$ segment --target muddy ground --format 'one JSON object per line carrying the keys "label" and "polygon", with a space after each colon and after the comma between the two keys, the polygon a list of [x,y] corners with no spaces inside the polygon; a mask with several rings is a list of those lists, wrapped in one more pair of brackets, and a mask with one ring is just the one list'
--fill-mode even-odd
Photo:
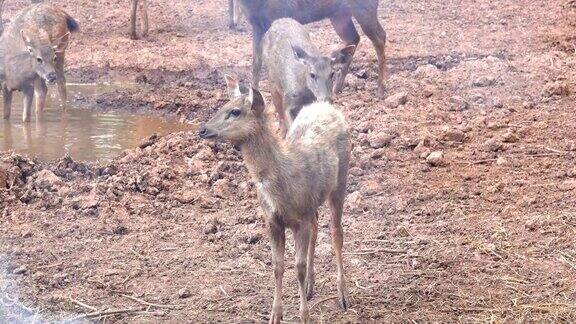
{"label": "muddy ground", "polygon": [[[335,267],[331,250],[327,218],[323,210],[317,255],[317,291],[311,311],[313,322],[575,322],[576,275],[576,130],[575,126],[576,8],[570,1],[408,1],[382,0],[379,13],[388,33],[389,100],[376,100],[375,53],[364,36],[345,89],[335,102],[350,120],[355,140],[344,222],[346,266],[353,306],[344,314],[335,304]],[[266,322],[273,297],[269,247],[254,190],[238,152],[228,145],[201,143],[193,133],[179,133],[159,138],[144,139],[140,147],[129,149],[107,165],[78,162],[65,158],[48,163],[3,152],[0,167],[0,250],[9,294],[18,296],[25,307],[9,306],[0,319],[31,318],[39,311],[43,319],[65,319],[96,311],[126,309],[133,311],[100,319],[109,322]],[[67,55],[69,78],[84,82],[121,81],[142,83],[142,90],[127,90],[75,101],[102,110],[122,110],[176,114],[192,120],[204,120],[225,100],[222,76],[227,72],[248,80],[251,54],[250,29],[244,22],[239,32],[226,29],[224,1],[151,1],[151,35],[143,41],[128,40],[128,2],[81,0],[58,2],[81,23],[83,33],[76,35]],[[290,261],[285,277],[285,321],[297,321],[298,304],[294,269]],[[327,21],[311,25],[313,37],[325,51],[338,46],[338,39]],[[5,17],[11,17],[24,1],[7,1]],[[292,240],[286,258],[293,260]]]}

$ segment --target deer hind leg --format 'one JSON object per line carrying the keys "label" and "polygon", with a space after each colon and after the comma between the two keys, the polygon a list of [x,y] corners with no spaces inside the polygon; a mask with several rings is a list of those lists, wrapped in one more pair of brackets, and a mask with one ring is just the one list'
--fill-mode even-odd
{"label": "deer hind leg", "polygon": [[130,37],[135,40],[137,39],[136,29],[137,11],[138,4],[138,0],[131,0],[131,11],[130,30]]}
{"label": "deer hind leg", "polygon": [[13,91],[8,89],[5,84],[2,88],[4,105],[3,110],[3,118],[7,120],[10,118],[11,112],[11,107],[13,95]]}
{"label": "deer hind leg", "polygon": [[269,225],[269,233],[272,249],[272,262],[275,281],[274,297],[271,317],[269,322],[272,324],[280,324],[282,320],[282,285],[284,270],[285,239],[285,227],[273,223]]}
{"label": "deer hind leg", "polygon": [[149,31],[148,10],[148,0],[139,0],[141,1],[140,10],[140,14],[142,22],[142,37],[143,37],[147,36]]}
{"label": "deer hind leg", "polygon": [[38,77],[35,81],[34,88],[34,92],[35,110],[37,114],[45,109],[46,102],[46,98],[48,89],[46,85],[45,81]]}
{"label": "deer hind leg", "polygon": [[312,299],[314,293],[315,275],[314,268],[315,248],[317,239],[318,231],[318,213],[317,211],[311,219],[311,228],[310,239],[308,248],[307,265],[306,295],[308,300]]}
{"label": "deer hind leg", "polygon": [[65,56],[64,50],[58,54],[56,58],[55,67],[56,72],[57,76],[57,86],[62,107],[63,110],[66,110],[67,106],[67,96],[66,83],[66,79],[64,71],[64,66]]}
{"label": "deer hind leg", "polygon": [[241,8],[240,1],[238,0],[228,0],[228,15],[229,13],[228,22],[228,26],[230,29],[234,30],[236,29],[240,19],[241,12]]}
{"label": "deer hind leg", "polygon": [[335,192],[331,193],[329,199],[329,205],[331,212],[331,234],[336,258],[337,270],[337,286],[340,307],[345,310],[350,306],[347,289],[342,257],[343,239],[342,218],[344,198],[345,196],[345,184],[344,186],[344,190],[339,189]]}
{"label": "deer hind leg", "polygon": [[[335,16],[330,19],[333,26],[336,32],[345,44],[346,45],[359,45],[360,37],[349,14]],[[346,75],[348,74],[349,69],[352,59],[351,59],[345,63],[340,70],[334,83],[334,87],[333,89],[334,93],[340,93],[343,87]]]}
{"label": "deer hind leg", "polygon": [[[300,314],[302,323],[310,323],[309,313],[309,309],[307,300],[306,283],[308,267],[307,260],[309,252],[309,246],[311,238],[311,229],[310,224],[304,224],[294,231],[296,258],[296,269],[299,288],[300,304]],[[314,214],[311,218],[316,216]]]}
{"label": "deer hind leg", "polygon": [[361,8],[354,12],[354,16],[360,25],[365,34],[366,34],[373,44],[378,58],[378,96],[382,98],[385,94],[385,83],[386,69],[385,54],[386,32],[378,20],[377,3],[375,5]]}

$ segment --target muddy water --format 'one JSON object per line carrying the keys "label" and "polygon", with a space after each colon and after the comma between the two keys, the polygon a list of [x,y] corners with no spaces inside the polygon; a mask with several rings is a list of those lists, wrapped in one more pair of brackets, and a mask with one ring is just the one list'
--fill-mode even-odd
{"label": "muddy water", "polygon": [[[46,109],[38,114],[32,114],[32,121],[28,123],[22,123],[22,99],[18,94],[14,96],[11,119],[7,121],[0,120],[0,152],[9,150],[46,160],[55,160],[67,154],[77,161],[109,161],[125,149],[136,147],[142,139],[155,133],[163,135],[168,133],[182,131],[189,131],[193,129],[192,125],[164,119],[157,117],[110,113],[99,113],[84,109],[74,108],[73,104],[64,113],[60,107],[58,99],[55,95],[57,89],[50,89],[50,97],[47,103]],[[99,92],[113,90],[116,86],[94,85],[70,85],[68,89],[70,98],[88,96]]]}

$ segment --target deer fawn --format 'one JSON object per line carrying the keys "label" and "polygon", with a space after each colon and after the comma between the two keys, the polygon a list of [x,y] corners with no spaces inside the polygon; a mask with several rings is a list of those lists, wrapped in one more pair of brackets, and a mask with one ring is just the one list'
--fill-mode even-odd
{"label": "deer fawn", "polygon": [[77,22],[60,8],[54,5],[41,3],[33,5],[19,13],[0,38],[1,55],[0,60],[2,62],[0,74],[3,81],[2,87],[4,99],[4,118],[8,120],[11,110],[12,94],[14,90],[22,90],[24,97],[24,108],[23,119],[26,123],[30,118],[32,99],[35,95],[37,112],[44,109],[47,92],[47,84],[57,83],[59,94],[63,107],[66,108],[67,97],[64,70],[65,51],[70,40],[70,34],[79,30]]}
{"label": "deer fawn", "polygon": [[[374,45],[378,58],[378,95],[383,98],[385,91],[385,51],[386,33],[379,21],[377,16],[378,0],[319,0],[315,1],[305,0],[239,0],[247,17],[253,29],[253,52],[252,81],[254,86],[258,88],[262,63],[262,39],[264,34],[270,27],[273,21],[280,18],[289,17],[294,19],[303,24],[329,18],[336,32],[346,45],[358,45],[360,38],[352,20],[353,16]],[[351,61],[343,65],[335,83],[334,92],[341,92]]]}
{"label": "deer fawn", "polygon": [[314,257],[318,228],[318,209],[327,199],[331,210],[331,232],[338,270],[337,283],[340,306],[346,310],[349,304],[342,259],[343,232],[341,223],[351,148],[349,129],[342,114],[326,102],[314,103],[304,108],[295,119],[285,140],[278,139],[268,126],[264,100],[258,90],[242,91],[237,81],[227,75],[226,80],[231,100],[220,109],[199,131],[199,137],[206,139],[225,140],[239,146],[250,173],[255,182],[260,203],[266,215],[266,220],[272,247],[272,258],[275,280],[274,299],[270,323],[280,323],[282,316],[282,281],[284,272],[285,228],[293,230],[295,240],[297,277],[299,286],[301,322],[309,323],[309,309],[307,301],[313,296],[314,276]]}
{"label": "deer fawn", "polygon": [[341,50],[333,52],[329,58],[321,56],[318,49],[313,44],[304,26],[290,18],[283,18],[273,22],[270,28],[263,37],[263,59],[268,71],[268,78],[270,82],[273,102],[279,117],[282,137],[284,137],[292,122],[303,106],[308,105],[316,101],[331,101],[334,71],[350,60],[354,52],[355,45],[348,46]]}

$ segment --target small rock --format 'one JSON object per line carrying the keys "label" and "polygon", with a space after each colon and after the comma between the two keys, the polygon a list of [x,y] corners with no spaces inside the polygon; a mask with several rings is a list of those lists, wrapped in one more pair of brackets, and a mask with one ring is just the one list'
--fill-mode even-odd
{"label": "small rock", "polygon": [[251,234],[247,237],[246,242],[248,244],[255,244],[260,241],[263,237],[261,233],[256,232]]}
{"label": "small rock", "polygon": [[370,156],[371,156],[372,159],[378,159],[385,155],[385,151],[386,152],[384,148],[380,148],[373,151]]}
{"label": "small rock", "polygon": [[27,267],[25,266],[20,266],[22,267],[15,268],[12,272],[13,274],[18,275],[22,275],[27,273],[28,271]]}
{"label": "small rock", "polygon": [[538,221],[535,219],[530,219],[525,222],[525,228],[531,231],[532,231],[536,230],[538,225]]}
{"label": "small rock", "polygon": [[498,157],[496,160],[496,165],[502,166],[507,165],[509,164],[508,160],[503,157]]}
{"label": "small rock", "polygon": [[51,189],[52,188],[56,188],[62,185],[63,184],[62,180],[51,171],[46,169],[39,171],[36,176],[36,185],[40,187],[41,188]]}
{"label": "small rock", "polygon": [[386,133],[371,133],[368,138],[369,143],[372,148],[376,149],[384,147],[389,145],[392,140],[393,140],[394,136]]}
{"label": "small rock", "polygon": [[358,78],[361,79],[368,79],[368,73],[366,69],[362,69],[357,71],[353,74]]}
{"label": "small rock", "polygon": [[204,234],[214,234],[218,232],[218,228],[217,223],[218,222],[212,221],[208,223],[207,223],[204,228],[203,230]]}
{"label": "small rock", "polygon": [[501,142],[494,138],[491,138],[484,142],[483,145],[484,150],[494,152],[498,151],[502,149],[503,145]]}
{"label": "small rock", "polygon": [[531,101],[525,101],[522,103],[522,107],[525,109],[531,109],[535,108],[535,103]]}
{"label": "small rock", "polygon": [[179,298],[183,299],[187,298],[191,296],[191,293],[189,289],[187,288],[183,288],[179,290],[177,294]]}
{"label": "small rock", "polygon": [[518,136],[515,132],[511,131],[507,131],[502,137],[502,141],[506,143],[515,143],[519,141],[519,137]]}
{"label": "small rock", "polygon": [[367,180],[362,187],[362,191],[365,195],[369,196],[377,194],[381,192],[382,188],[380,184],[377,181],[373,180]]}
{"label": "small rock", "polygon": [[159,138],[160,138],[158,134],[154,134],[146,138],[139,144],[139,148],[143,149],[147,147],[152,145],[157,142]]}
{"label": "small rock", "polygon": [[494,84],[496,80],[493,76],[483,76],[473,81],[472,85],[476,87],[486,87],[490,86]]}
{"label": "small rock", "polygon": [[393,95],[387,97],[384,102],[386,106],[390,107],[391,108],[396,108],[401,105],[404,105],[407,101],[407,96],[408,96],[407,92],[400,92]]}
{"label": "small rock", "polygon": [[431,86],[425,86],[422,90],[422,94],[425,98],[429,98],[433,96],[435,92],[435,88],[434,88]]}
{"label": "small rock", "polygon": [[449,111],[461,111],[465,110],[469,108],[469,103],[463,98],[459,96],[453,96],[452,98],[451,96],[449,103],[450,103],[449,107]]}
{"label": "small rock", "polygon": [[218,179],[212,186],[212,191],[214,195],[214,196],[222,198],[229,196],[232,194],[231,185],[229,180],[227,179]]}
{"label": "small rock", "polygon": [[444,130],[443,139],[447,141],[458,142],[462,142],[464,141],[466,136],[465,135],[461,130],[447,128],[447,129]]}
{"label": "small rock", "polygon": [[553,81],[555,82],[550,82],[545,85],[543,91],[542,95],[545,97],[561,96],[565,96],[569,94],[569,87],[567,83],[562,81]]}
{"label": "small rock", "polygon": [[353,167],[349,169],[349,173],[352,175],[357,176],[361,176],[365,173],[364,172],[361,168],[357,167]]}
{"label": "small rock", "polygon": [[362,195],[359,191],[355,191],[346,196],[346,201],[349,206],[353,211],[357,211],[361,209],[362,207]]}
{"label": "small rock", "polygon": [[427,156],[426,161],[429,165],[434,166],[439,166],[443,164],[443,152],[441,151],[436,151],[432,152]]}

